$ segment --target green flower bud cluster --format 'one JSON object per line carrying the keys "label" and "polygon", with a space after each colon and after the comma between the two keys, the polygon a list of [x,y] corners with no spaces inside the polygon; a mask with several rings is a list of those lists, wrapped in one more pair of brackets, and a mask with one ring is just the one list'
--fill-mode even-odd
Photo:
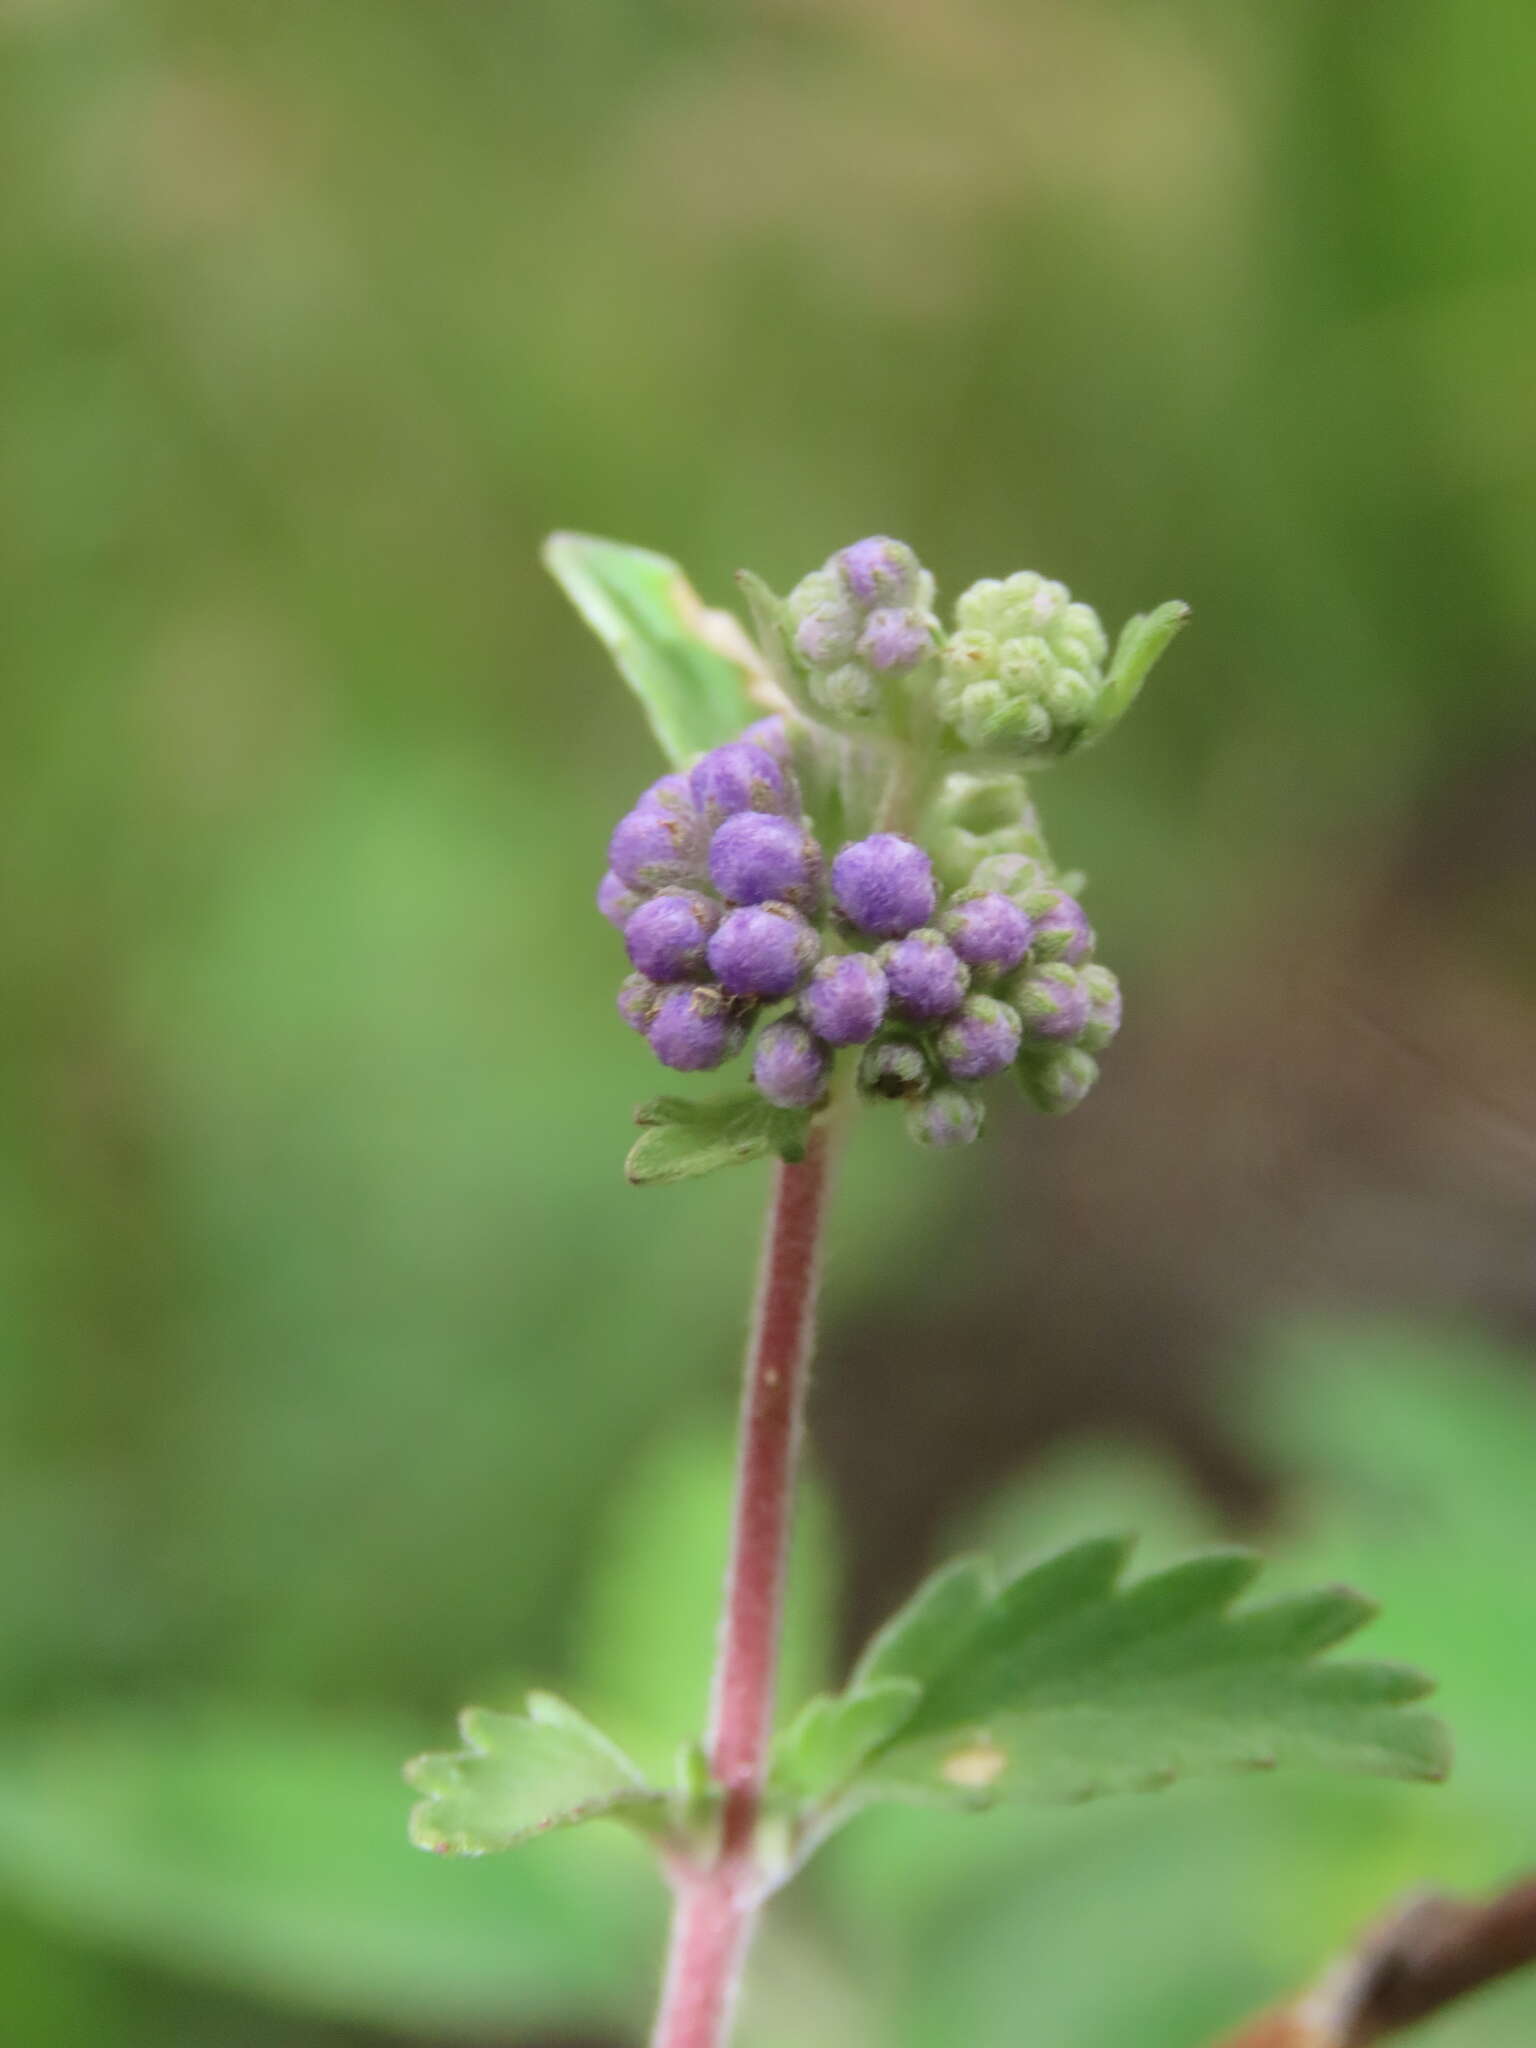
{"label": "green flower bud cluster", "polygon": [[1028,570],[1001,580],[984,578],[961,595],[956,607],[957,629],[943,644],[936,704],[940,716],[965,748],[1029,758],[1042,758],[1067,752],[1086,736],[1105,685],[1110,642],[1094,609],[1074,600],[1065,585]]}

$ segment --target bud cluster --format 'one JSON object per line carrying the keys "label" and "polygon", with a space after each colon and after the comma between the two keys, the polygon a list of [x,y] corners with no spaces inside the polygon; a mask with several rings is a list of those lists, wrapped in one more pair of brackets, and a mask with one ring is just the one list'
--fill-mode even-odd
{"label": "bud cluster", "polygon": [[967,749],[1027,757],[1064,753],[1084,737],[1104,686],[1109,643],[1095,610],[1072,600],[1066,586],[1026,570],[1002,580],[984,579],[963,593],[956,606],[957,629],[944,641],[935,700],[940,717]]}
{"label": "bud cluster", "polygon": [[1119,990],[1112,974],[1092,963],[1094,936],[1077,901],[1059,886],[1044,858],[1017,851],[990,853],[947,895],[926,850],[906,835],[880,831],[844,845],[828,866],[804,816],[782,722],[771,720],[649,788],[612,834],[598,906],[623,935],[633,971],[620,988],[619,1009],[664,1065],[686,1072],[716,1067],[742,1051],[752,1028],[774,1004],[785,1006],[762,1026],[754,1053],[753,1082],[775,1106],[808,1110],[823,1102],[838,1052],[858,1048],[858,1087],[866,1098],[900,1100],[916,1140],[941,1147],[970,1142],[982,1127],[981,1084],[1010,1067],[1039,1108],[1062,1111],[1082,1099],[1097,1072],[1093,1058],[1119,1026]]}
{"label": "bud cluster", "polygon": [[835,722],[856,725],[878,718],[888,707],[890,687],[908,676],[936,651],[941,630],[933,611],[934,581],[906,544],[878,535],[843,549],[797,585],[787,601],[787,624],[794,650],[804,667],[806,687],[813,708]]}

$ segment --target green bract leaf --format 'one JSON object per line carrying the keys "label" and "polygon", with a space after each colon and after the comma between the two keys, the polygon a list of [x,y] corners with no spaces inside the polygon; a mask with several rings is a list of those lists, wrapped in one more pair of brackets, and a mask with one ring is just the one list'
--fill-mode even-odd
{"label": "green bract leaf", "polygon": [[1124,717],[1140,691],[1155,662],[1190,618],[1190,607],[1182,601],[1169,601],[1147,614],[1132,616],[1120,633],[1102,691],[1095,706],[1084,738],[1086,743],[1103,736]]}
{"label": "green bract leaf", "polygon": [[536,1834],[609,1815],[645,1826],[661,1819],[667,1795],[647,1785],[632,1762],[599,1731],[565,1703],[549,1694],[530,1693],[525,1716],[471,1708],[459,1717],[466,1750],[422,1755],[406,1765],[406,1780],[424,1796],[412,1810],[409,1835],[417,1847],[445,1854],[471,1856],[505,1849]]}
{"label": "green bract leaf", "polygon": [[906,1679],[922,1686],[923,1698],[863,1764],[851,1795],[977,1807],[1004,1797],[1070,1802],[1108,1793],[1156,1788],[1184,1775],[1288,1764],[1419,1779],[1439,1778],[1447,1767],[1446,1739],[1435,1718],[1402,1710],[1430,1688],[1420,1673],[1381,1662],[1318,1662],[1320,1654],[1357,1630],[1375,1611],[1360,1595],[1336,1586],[1231,1612],[1261,1567],[1244,1552],[1216,1551],[1122,1586],[1128,1542],[1112,1539],[1076,1544],[990,1594],[980,1566],[953,1566],[925,1586],[871,1643],[846,1701],[878,1681]]}
{"label": "green bract leaf", "polygon": [[744,692],[755,671],[751,648],[732,615],[707,609],[676,563],[651,551],[579,533],[556,533],[544,544],[543,561],[591,628],[602,641],[641,704],[654,735],[674,769],[737,735],[750,716]]}
{"label": "green bract leaf", "polygon": [[636,1185],[661,1185],[689,1178],[774,1153],[793,1164],[804,1157],[811,1112],[776,1108],[754,1090],[747,1089],[711,1098],[658,1097],[641,1107],[634,1118],[643,1128],[626,1161],[627,1178]]}

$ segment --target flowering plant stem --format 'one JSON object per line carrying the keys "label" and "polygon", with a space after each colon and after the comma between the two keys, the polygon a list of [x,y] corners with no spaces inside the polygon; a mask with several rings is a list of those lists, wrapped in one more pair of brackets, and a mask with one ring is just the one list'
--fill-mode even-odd
{"label": "flowering plant stem", "polygon": [[721,2048],[729,2035],[735,1992],[768,1879],[756,1860],[754,1840],[769,1754],[795,1482],[814,1335],[816,1302],[833,1139],[826,1119],[814,1127],[803,1162],[777,1164],[744,1381],[730,1555],[713,1684],[709,1743],[711,1772],[724,1797],[717,1847],[708,1863],[675,1866],[670,1873],[676,1900],[668,1963],[652,2048]]}

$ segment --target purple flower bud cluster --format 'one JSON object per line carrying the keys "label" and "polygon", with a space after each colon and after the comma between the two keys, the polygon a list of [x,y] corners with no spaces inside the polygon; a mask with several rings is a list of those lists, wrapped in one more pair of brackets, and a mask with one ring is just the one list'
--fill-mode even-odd
{"label": "purple flower bud cluster", "polygon": [[788,620],[795,651],[804,666],[808,691],[817,709],[839,723],[856,724],[875,718],[885,706],[887,686],[908,675],[937,650],[940,629],[932,610],[934,583],[909,546],[878,535],[844,548],[794,588],[788,601]]}
{"label": "purple flower bud cluster", "polygon": [[[768,1006],[784,1006],[763,1023],[754,1052],[753,1083],[772,1104],[810,1110],[824,1100],[838,1052],[858,1047],[858,1086],[867,1098],[900,1101],[915,1140],[940,1147],[972,1142],[983,1123],[979,1085],[1010,1067],[1039,1108],[1062,1111],[1082,1099],[1097,1072],[1094,1058],[1119,1028],[1120,994],[1114,976],[1093,962],[1094,935],[1080,906],[1040,858],[1011,851],[981,859],[964,886],[945,894],[926,850],[905,835],[883,831],[842,846],[828,868],[804,817],[781,722],[765,721],[751,736],[712,751],[687,774],[662,777],[615,828],[597,905],[622,933],[632,970],[619,988],[619,1010],[664,1065],[683,1071],[710,1069],[737,1055]],[[881,596],[903,587],[904,564],[868,543],[853,551],[847,579]]]}
{"label": "purple flower bud cluster", "polygon": [[661,1063],[683,1072],[714,1068],[742,1051],[759,1005],[791,996],[808,979],[821,957],[822,866],[820,852],[804,821],[781,721],[771,720],[704,756],[687,775],[670,774],[651,786],[614,830],[609,847],[610,867],[598,889],[598,909],[622,932],[632,968],[619,990],[619,1012],[648,1042]]}

